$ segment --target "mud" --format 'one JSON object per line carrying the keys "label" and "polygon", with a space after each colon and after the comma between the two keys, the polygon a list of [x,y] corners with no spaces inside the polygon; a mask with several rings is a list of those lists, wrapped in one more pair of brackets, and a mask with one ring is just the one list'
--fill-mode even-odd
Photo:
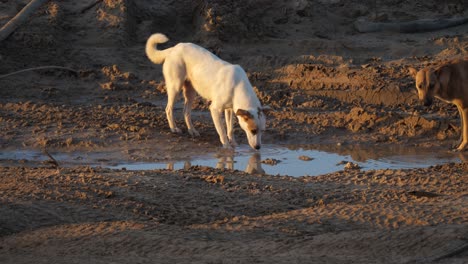
{"label": "mud", "polygon": [[263,144],[261,151],[252,150],[248,145],[238,146],[233,152],[220,149],[214,152],[193,153],[186,151],[184,157],[173,157],[169,151],[163,158],[152,155],[158,150],[148,146],[140,148],[134,145],[129,145],[106,150],[99,150],[56,152],[22,149],[12,150],[4,149],[0,154],[0,163],[4,166],[22,166],[31,168],[45,165],[68,168],[78,166],[85,166],[115,169],[132,170],[146,170],[165,169],[174,170],[187,169],[193,166],[204,166],[213,168],[244,171],[250,173],[299,177],[304,176],[315,176],[350,169],[375,170],[382,169],[393,169],[426,168],[436,164],[458,163],[466,160],[465,155],[440,148],[423,149],[416,147],[402,146],[396,146],[380,148],[376,147],[366,147],[354,145],[340,145],[335,147],[318,145],[285,145]]}
{"label": "mud", "polygon": [[[50,1],[0,45],[0,75],[33,67],[53,65],[74,69],[78,73],[55,69],[31,71],[0,78],[0,148],[2,153],[22,149],[52,153],[82,152],[115,153],[135,161],[154,161],[181,160],[202,153],[217,153],[220,145],[204,100],[196,99],[193,120],[202,137],[192,139],[185,130],[182,135],[171,134],[164,113],[166,94],[160,66],[151,64],[144,54],[144,44],[150,33],[163,32],[172,40],[162,48],[186,41],[199,43],[229,62],[240,64],[246,71],[262,103],[272,106],[264,139],[265,144],[306,144],[320,150],[346,153],[356,145],[375,148],[375,156],[382,149],[398,146],[429,152],[449,150],[459,137],[460,125],[456,107],[438,101],[428,109],[418,104],[413,82],[407,73],[407,68],[432,65],[468,54],[467,24],[441,30],[411,34],[391,32],[359,33],[353,23],[361,18],[371,22],[402,22],[467,16],[465,1],[349,1],[331,0],[309,1],[149,1],[84,1]],[[296,262],[339,263],[348,262],[371,263],[463,263],[467,261],[467,181],[466,152],[462,152],[459,162],[416,169],[365,170],[357,168],[311,177],[274,176],[195,166],[179,171],[162,170],[132,171],[81,166],[64,167],[51,161],[33,166],[16,161],[0,166],[0,263],[136,263],[140,262],[177,263],[292,263]],[[28,1],[0,1],[0,26],[12,18]],[[237,127],[235,131],[238,143],[247,144],[243,132]],[[179,104],[175,113],[179,127],[185,128]],[[267,166],[269,156],[264,156],[262,165]]]}

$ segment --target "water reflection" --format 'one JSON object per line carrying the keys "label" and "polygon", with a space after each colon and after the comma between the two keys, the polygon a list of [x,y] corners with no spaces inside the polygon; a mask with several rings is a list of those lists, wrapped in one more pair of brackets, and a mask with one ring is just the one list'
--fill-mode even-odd
{"label": "water reflection", "polygon": [[249,158],[248,162],[245,172],[252,174],[264,174],[265,172],[266,171],[262,168],[261,157],[260,153],[255,153]]}
{"label": "water reflection", "polygon": [[468,162],[468,153],[459,152],[458,155],[459,159],[463,162]]}
{"label": "water reflection", "polygon": [[233,155],[231,156],[225,156],[219,157],[217,162],[216,167],[218,169],[226,169],[233,170],[234,168],[234,157]]}
{"label": "water reflection", "polygon": [[[168,162],[166,165],[166,169],[169,170],[175,170],[175,162]],[[185,170],[190,168],[191,166],[191,162],[187,160],[188,161],[184,161],[183,169],[185,169]]]}
{"label": "water reflection", "polygon": [[[226,169],[230,170],[239,169],[241,170],[243,168],[236,168],[235,163],[236,165],[235,156],[236,156],[234,152],[230,153],[224,153],[218,156],[215,168],[220,169]],[[265,170],[262,168],[261,157],[260,153],[257,152],[252,154],[248,160],[244,171],[250,174],[264,174]],[[166,169],[171,170],[177,170],[175,165],[180,162],[171,161],[166,164]],[[187,160],[188,161],[184,161],[183,168],[185,170],[190,169],[192,162]]]}
{"label": "water reflection", "polygon": [[[468,162],[468,152],[451,152],[441,148],[428,148],[401,146],[391,146],[387,145],[379,147],[375,146],[369,147],[355,146],[346,144],[341,146],[333,145],[263,145],[260,152],[253,151],[248,147],[240,147],[233,151],[220,151],[216,153],[208,153],[195,157],[188,157],[169,162],[148,157],[147,149],[126,151],[133,156],[126,156],[117,151],[103,152],[51,152],[52,156],[64,167],[80,165],[97,166],[115,169],[142,170],[166,169],[171,170],[188,169],[193,165],[232,170],[241,170],[253,174],[261,174],[299,176],[307,176],[320,175],[338,171],[343,169],[343,162],[350,162],[357,163],[362,170],[377,169],[395,169],[428,167],[432,165],[454,162]],[[40,150],[24,150],[0,151],[0,165],[7,166],[44,166],[43,162],[48,159]],[[262,163],[262,158],[269,160],[278,160],[278,163]],[[303,155],[310,159],[302,159]],[[170,153],[165,158],[170,159]]]}
{"label": "water reflection", "polygon": [[299,151],[319,151],[329,153],[333,153],[342,156],[346,156],[350,157],[352,161],[357,162],[366,163],[370,161],[375,161],[388,160],[394,162],[399,162],[412,161],[412,159],[416,159],[418,163],[423,163],[424,161],[428,161],[427,165],[430,166],[431,160],[438,161],[445,161],[453,159],[456,157],[463,161],[468,158],[468,153],[458,152],[453,152],[443,147],[424,148],[415,146],[408,146],[399,144],[378,146],[357,146],[353,144],[347,144],[337,145],[331,144],[327,145],[313,144],[298,144],[294,145],[283,145],[290,150]]}

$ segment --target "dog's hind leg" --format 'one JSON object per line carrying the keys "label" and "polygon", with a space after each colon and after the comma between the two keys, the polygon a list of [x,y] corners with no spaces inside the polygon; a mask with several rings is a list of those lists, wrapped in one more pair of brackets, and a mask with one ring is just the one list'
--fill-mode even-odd
{"label": "dog's hind leg", "polygon": [[227,129],[227,136],[231,146],[236,147],[237,145],[237,143],[234,136],[233,124],[234,120],[233,109],[225,109],[225,118]]}
{"label": "dog's hind leg", "polygon": [[464,149],[468,143],[468,108],[464,108],[464,109],[460,107],[461,111],[460,109],[462,128],[462,141],[460,145],[458,146],[457,150],[460,151],[464,150]]}
{"label": "dog's hind leg", "polygon": [[189,81],[185,81],[184,84],[183,88],[184,98],[185,99],[184,104],[184,117],[188,130],[189,134],[192,136],[197,136],[201,135],[199,133],[194,127],[191,120],[191,111],[193,103],[194,100],[196,96],[196,92],[193,87],[191,83]]}
{"label": "dog's hind leg", "polygon": [[174,104],[178,97],[180,93],[182,85],[178,80],[168,82],[166,77],[166,83],[168,99],[167,105],[165,110],[166,112],[167,119],[172,133],[181,133],[182,131],[177,126],[174,120],[173,112]]}

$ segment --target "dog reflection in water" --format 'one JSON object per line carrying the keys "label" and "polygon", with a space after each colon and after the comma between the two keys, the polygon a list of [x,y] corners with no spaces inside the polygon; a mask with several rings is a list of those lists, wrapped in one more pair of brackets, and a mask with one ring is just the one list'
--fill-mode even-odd
{"label": "dog reflection in water", "polygon": [[[248,163],[244,171],[250,174],[261,174],[265,173],[261,165],[261,157],[260,153],[255,153],[249,158]],[[231,155],[227,156],[223,156],[218,159],[218,162],[216,166],[217,169],[226,169],[233,170],[234,168],[234,157]]]}
{"label": "dog reflection in water", "polygon": [[[250,174],[264,174],[265,172],[261,165],[261,157],[260,153],[254,153],[249,159],[246,167],[244,171]],[[217,169],[225,169],[234,170],[234,163],[235,163],[233,155],[223,155],[219,157],[216,166]],[[166,169],[170,170],[174,170],[175,162],[170,162],[166,164]],[[185,161],[183,168],[185,170],[190,169],[191,165],[191,161]]]}
{"label": "dog reflection in water", "polygon": [[[173,162],[168,162],[166,165],[166,169],[169,170],[174,170],[174,167],[175,163]],[[191,165],[190,161],[184,161],[184,165],[183,169],[186,170],[190,168],[191,166]]]}
{"label": "dog reflection in water", "polygon": [[260,153],[254,153],[250,158],[246,167],[245,172],[252,174],[264,174],[265,172],[261,165],[261,158]]}

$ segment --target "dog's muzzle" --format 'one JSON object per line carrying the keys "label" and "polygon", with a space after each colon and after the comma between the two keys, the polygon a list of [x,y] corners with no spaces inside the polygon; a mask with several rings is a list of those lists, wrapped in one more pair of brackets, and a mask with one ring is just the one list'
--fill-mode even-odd
{"label": "dog's muzzle", "polygon": [[426,106],[430,106],[433,102],[432,98],[427,97],[427,98],[424,99],[423,105]]}

